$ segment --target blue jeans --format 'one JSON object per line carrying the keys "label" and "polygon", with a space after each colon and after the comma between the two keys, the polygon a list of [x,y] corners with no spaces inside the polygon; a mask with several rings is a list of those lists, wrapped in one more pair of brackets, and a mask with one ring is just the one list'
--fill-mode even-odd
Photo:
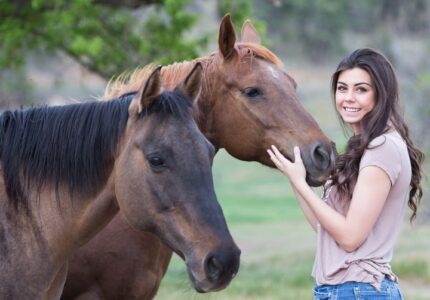
{"label": "blue jeans", "polygon": [[403,300],[403,297],[399,289],[398,284],[385,278],[381,285],[381,291],[379,292],[371,285],[367,283],[353,282],[347,282],[337,285],[319,285],[314,288],[314,300],[376,300],[378,299],[383,300],[387,299],[394,300]]}

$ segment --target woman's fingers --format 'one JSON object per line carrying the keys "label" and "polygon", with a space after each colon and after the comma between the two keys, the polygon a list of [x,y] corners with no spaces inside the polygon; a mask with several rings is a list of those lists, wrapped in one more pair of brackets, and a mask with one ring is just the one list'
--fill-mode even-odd
{"label": "woman's fingers", "polygon": [[290,162],[289,160],[285,158],[283,154],[278,150],[276,146],[272,145],[271,147],[273,152],[276,156],[279,161],[285,164]]}
{"label": "woman's fingers", "polygon": [[273,150],[267,149],[267,151],[271,159],[275,164],[278,160],[274,153],[271,151]]}
{"label": "woman's fingers", "polygon": [[293,180],[303,176],[306,176],[306,172],[303,163],[299,147],[295,146],[293,150],[294,154],[294,162],[291,162],[289,159],[285,158],[283,154],[278,150],[276,146],[272,145],[271,149],[267,149],[268,154],[275,165],[281,172],[290,178],[290,180]]}
{"label": "woman's fingers", "polygon": [[295,146],[294,149],[295,162],[302,162],[301,154],[300,150],[298,146]]}
{"label": "woman's fingers", "polygon": [[268,149],[267,151],[272,161],[278,169],[282,167],[282,164],[277,157],[273,152],[272,150]]}

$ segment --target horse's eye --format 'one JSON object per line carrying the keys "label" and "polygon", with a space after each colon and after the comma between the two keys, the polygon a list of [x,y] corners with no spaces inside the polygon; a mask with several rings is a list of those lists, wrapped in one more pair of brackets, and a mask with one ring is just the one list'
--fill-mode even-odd
{"label": "horse's eye", "polygon": [[253,87],[249,87],[247,88],[246,88],[241,92],[245,95],[250,98],[255,98],[261,96],[263,94],[261,90],[259,88]]}
{"label": "horse's eye", "polygon": [[148,158],[148,160],[151,165],[151,166],[155,167],[159,167],[164,165],[164,160],[162,158],[156,156]]}

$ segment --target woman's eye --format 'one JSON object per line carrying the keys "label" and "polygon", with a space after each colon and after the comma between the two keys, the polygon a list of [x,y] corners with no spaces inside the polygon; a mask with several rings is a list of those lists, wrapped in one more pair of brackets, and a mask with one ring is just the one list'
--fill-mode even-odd
{"label": "woman's eye", "polygon": [[247,88],[246,88],[241,92],[245,95],[250,98],[253,98],[261,96],[263,94],[261,90],[259,88],[253,87],[249,87]]}
{"label": "woman's eye", "polygon": [[156,167],[163,166],[164,164],[164,160],[162,158],[158,157],[152,157],[148,159],[148,160],[151,165],[151,166]]}
{"label": "woman's eye", "polygon": [[339,91],[344,91],[347,89],[343,86],[338,86],[337,89]]}

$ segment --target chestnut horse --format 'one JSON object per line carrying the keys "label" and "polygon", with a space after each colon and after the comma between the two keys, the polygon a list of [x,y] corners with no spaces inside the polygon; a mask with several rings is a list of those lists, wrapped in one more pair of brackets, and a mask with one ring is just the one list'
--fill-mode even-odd
{"label": "chestnut horse", "polygon": [[0,153],[1,157],[0,200],[0,299],[59,299],[66,278],[68,259],[73,252],[107,224],[120,209],[129,224],[138,230],[150,230],[186,261],[189,275],[194,287],[201,292],[223,289],[238,271],[240,253],[229,232],[214,192],[211,167],[215,149],[201,133],[192,117],[192,99],[199,93],[202,67],[198,63],[186,79],[174,91],[161,93],[160,67],[154,71],[140,92],[107,102],[96,102],[53,107],[34,108],[22,111],[5,111],[0,117]]}
{"label": "chestnut horse", "polygon": [[[227,14],[221,22],[218,42],[220,50],[198,59],[175,64],[161,68],[163,86],[168,89],[172,88],[197,61],[203,65],[204,73],[202,88],[194,113],[199,128],[217,149],[224,148],[237,159],[249,161],[258,161],[270,167],[274,167],[266,151],[272,144],[278,146],[286,157],[293,158],[293,145],[299,145],[307,171],[307,181],[314,186],[322,184],[334,160],[334,149],[331,142],[323,133],[315,121],[304,109],[298,99],[296,92],[296,83],[284,70],[280,61],[271,51],[260,45],[260,38],[249,20],[243,24],[240,43],[236,41],[236,34],[230,18]],[[152,299],[155,295],[168,266],[172,252],[149,232],[144,234],[132,230],[119,214],[110,224],[90,242],[75,253],[71,262],[63,299],[133,299]],[[146,68],[134,73],[127,82],[117,82],[111,83],[104,98],[108,99],[126,93],[135,91],[147,73]]]}

